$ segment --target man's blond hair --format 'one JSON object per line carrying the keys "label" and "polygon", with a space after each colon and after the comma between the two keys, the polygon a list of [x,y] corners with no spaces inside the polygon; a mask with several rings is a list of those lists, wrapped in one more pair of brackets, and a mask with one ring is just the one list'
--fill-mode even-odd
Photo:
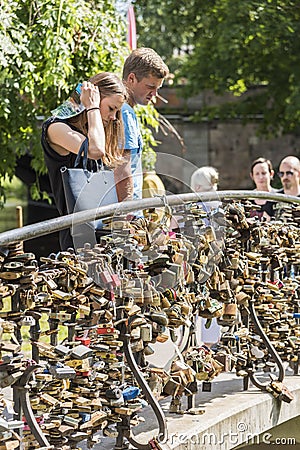
{"label": "man's blond hair", "polygon": [[160,79],[164,79],[169,74],[169,70],[167,66],[162,59],[153,49],[149,48],[142,47],[132,51],[132,52],[127,58],[124,64],[123,71],[123,80],[127,81],[127,78],[130,73],[134,73],[138,81],[140,81],[146,77],[153,76]]}

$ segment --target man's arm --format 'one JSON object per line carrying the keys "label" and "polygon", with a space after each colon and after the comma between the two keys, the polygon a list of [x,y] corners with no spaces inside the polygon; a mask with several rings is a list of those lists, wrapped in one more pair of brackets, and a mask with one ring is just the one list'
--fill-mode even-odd
{"label": "man's arm", "polygon": [[114,175],[117,193],[119,202],[133,199],[133,181],[131,169],[131,152],[128,150],[124,150],[124,163],[120,165],[114,169]]}

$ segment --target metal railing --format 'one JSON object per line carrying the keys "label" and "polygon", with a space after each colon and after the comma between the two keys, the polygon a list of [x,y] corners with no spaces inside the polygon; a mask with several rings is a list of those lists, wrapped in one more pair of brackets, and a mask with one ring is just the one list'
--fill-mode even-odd
{"label": "metal railing", "polygon": [[225,199],[263,199],[285,203],[295,203],[300,205],[300,197],[290,196],[283,194],[255,191],[239,190],[241,191],[218,191],[214,193],[193,193],[170,195],[159,197],[147,198],[119,203],[115,203],[110,205],[71,214],[29,225],[16,229],[0,233],[0,246],[4,246],[14,242],[23,241],[38,237],[93,220],[108,217],[114,215],[138,210],[165,206],[166,203],[171,206],[175,206],[188,203],[213,201]]}
{"label": "metal railing", "polygon": [[[126,213],[139,210],[158,207],[173,206],[198,202],[205,202],[229,199],[241,200],[248,199],[264,199],[282,203],[291,203],[300,204],[300,197],[288,196],[283,194],[253,191],[219,191],[214,193],[190,193],[164,196],[118,203],[90,210],[79,212],[29,225],[16,229],[0,233],[0,250],[11,244],[21,241],[25,241],[93,220]],[[128,338],[124,340],[125,355],[131,369],[154,412],[159,425],[159,442],[164,442],[167,438],[167,429],[164,415],[157,400],[153,396],[147,384],[139,372],[129,346]],[[32,413],[26,386],[30,373],[38,367],[38,365],[26,372],[16,387],[20,398],[18,412],[23,409],[27,420],[36,438],[40,444],[50,448],[47,440],[38,425]],[[143,444],[136,441],[130,431],[130,424],[122,421],[115,448],[123,448],[123,438],[126,437],[129,442],[139,449],[160,448],[155,445],[156,440]],[[251,316],[259,334],[279,367],[279,381],[282,381],[284,374],[281,360],[265,334],[255,314],[254,308],[251,303]],[[265,386],[256,379],[254,374],[249,374],[252,381],[258,388],[265,390]]]}

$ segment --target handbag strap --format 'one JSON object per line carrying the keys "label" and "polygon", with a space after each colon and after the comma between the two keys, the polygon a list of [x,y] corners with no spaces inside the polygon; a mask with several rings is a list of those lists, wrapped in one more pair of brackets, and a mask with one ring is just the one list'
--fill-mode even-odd
{"label": "handbag strap", "polygon": [[75,168],[79,166],[82,157],[82,162],[84,171],[88,170],[87,169],[88,153],[88,138],[86,138],[82,143],[77,155],[74,165]]}
{"label": "handbag strap", "polygon": [[104,168],[104,165],[102,159],[96,161],[97,171],[102,170],[103,172]]}
{"label": "handbag strap", "polygon": [[[87,163],[88,165],[88,138],[86,138],[82,143],[76,158],[74,165],[75,168],[79,166],[79,165],[82,158],[82,163],[84,172],[87,174],[88,172]],[[97,161],[93,161],[96,167],[96,171],[103,170],[104,170],[104,165],[102,159],[101,159]]]}

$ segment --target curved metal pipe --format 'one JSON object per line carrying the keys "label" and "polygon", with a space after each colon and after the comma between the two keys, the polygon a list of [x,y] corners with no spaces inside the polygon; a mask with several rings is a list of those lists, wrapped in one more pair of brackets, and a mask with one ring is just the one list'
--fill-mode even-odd
{"label": "curved metal pipe", "polygon": [[[148,403],[151,407],[158,421],[159,428],[159,432],[158,437],[160,443],[166,442],[167,438],[167,430],[165,417],[163,412],[158,402],[154,397],[152,392],[140,371],[137,365],[131,350],[128,337],[123,337],[123,347],[126,360],[137,381],[143,392]],[[127,440],[139,450],[149,450],[150,448],[149,443],[145,444],[138,443],[132,436],[129,429],[129,432],[126,436]]]}
{"label": "curved metal pipe", "polygon": [[[252,199],[256,198],[272,200],[279,202],[300,204],[300,198],[282,194],[253,191],[218,191],[220,192],[198,194],[194,193],[173,195],[169,195],[164,197],[150,198],[119,203],[114,204],[86,211],[79,212],[19,228],[15,230],[11,230],[0,234],[0,245],[4,247],[9,244],[20,241],[24,241],[53,232],[78,224],[112,215],[143,209],[165,206],[166,203],[171,206],[190,203],[194,202],[219,200],[228,198],[235,199]],[[159,442],[164,442],[167,438],[167,433],[165,417],[159,404],[154,397],[148,385],[141,374],[135,361],[131,351],[128,338],[124,338],[124,351],[127,362],[143,392],[148,402],[152,408],[157,418],[159,426]],[[20,403],[24,411],[26,419],[40,445],[49,446],[49,443],[41,431],[35,419],[30,407],[29,396],[26,385],[30,375],[37,367],[29,368],[14,387],[20,392]],[[260,335],[279,368],[279,381],[283,380],[284,372],[281,360],[265,334],[258,320],[252,302],[249,306],[251,316],[258,330]],[[135,441],[128,429],[127,440],[141,450],[149,450],[150,444],[141,444]],[[250,373],[249,375],[254,385],[260,389],[266,390],[266,385],[262,384]]]}
{"label": "curved metal pipe", "polygon": [[30,402],[29,391],[28,383],[32,373],[42,367],[39,365],[34,365],[27,367],[23,374],[17,382],[13,386],[13,390],[19,398],[19,404],[20,410],[16,412],[19,419],[21,415],[21,411],[23,411],[27,423],[35,438],[42,447],[52,448],[46,437],[37,422],[32,410]]}
{"label": "curved metal pipe", "polygon": [[[259,334],[278,367],[279,369],[278,381],[282,382],[284,378],[284,369],[282,361],[272,344],[265,333],[259,321],[255,311],[254,305],[254,301],[249,302],[249,307],[250,315]],[[267,386],[270,384],[269,382],[265,384],[258,381],[253,372],[249,372],[249,376],[253,384],[258,388],[264,391],[266,391]]]}
{"label": "curved metal pipe", "polygon": [[234,199],[255,199],[255,198],[272,200],[279,202],[300,204],[300,198],[283,194],[255,191],[237,191],[220,191],[208,193],[193,193],[170,195],[163,197],[146,198],[139,200],[135,200],[117,203],[89,210],[79,212],[29,225],[16,229],[0,233],[0,246],[4,246],[19,241],[24,241],[54,232],[93,220],[137,210],[164,206],[166,201],[171,206],[202,201],[211,201],[225,199],[229,198]]}

